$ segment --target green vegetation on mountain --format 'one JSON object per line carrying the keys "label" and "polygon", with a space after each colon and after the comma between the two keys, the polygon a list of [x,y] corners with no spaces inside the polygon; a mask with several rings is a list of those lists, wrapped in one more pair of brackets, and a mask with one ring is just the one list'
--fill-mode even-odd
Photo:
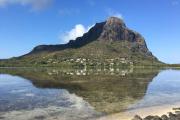
{"label": "green vegetation on mountain", "polygon": [[110,17],[106,22],[98,23],[93,27],[86,33],[81,37],[80,37],[75,40],[70,40],[68,44],[54,45],[41,45],[36,47],[29,53],[20,57],[18,57],[6,60],[0,60],[0,67],[10,66],[8,67],[15,66],[22,66],[20,67],[29,66],[59,66],[63,67],[68,66],[122,66],[161,66],[165,63],[160,62],[148,49],[145,41],[143,37],[138,33],[126,27],[125,23],[121,19],[114,17]]}

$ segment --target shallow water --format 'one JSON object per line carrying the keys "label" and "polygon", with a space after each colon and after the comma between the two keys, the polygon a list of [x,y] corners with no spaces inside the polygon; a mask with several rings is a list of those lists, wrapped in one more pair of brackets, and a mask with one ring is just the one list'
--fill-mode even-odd
{"label": "shallow water", "polygon": [[130,68],[122,69],[117,68],[89,70],[84,69],[80,70],[62,70],[55,68],[31,69],[33,68],[5,68],[0,69],[0,119],[7,120],[22,120],[43,119],[52,120],[50,119],[73,120],[80,120],[95,119],[99,117],[115,113],[117,113],[155,106],[158,106],[168,104],[173,104],[180,101],[180,70],[168,70],[146,69],[134,69]]}
{"label": "shallow water", "polygon": [[132,108],[140,108],[145,107],[158,106],[166,104],[171,104],[180,102],[180,71],[176,70],[164,70],[159,73],[158,76],[155,77],[151,80],[153,81],[149,83],[144,97],[139,101],[136,104],[132,105]]}

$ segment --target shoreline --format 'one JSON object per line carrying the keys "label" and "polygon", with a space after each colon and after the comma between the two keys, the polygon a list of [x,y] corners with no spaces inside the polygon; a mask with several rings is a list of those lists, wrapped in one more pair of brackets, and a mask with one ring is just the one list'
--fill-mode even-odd
{"label": "shoreline", "polygon": [[[173,108],[178,108],[179,105],[180,107],[180,102],[178,103],[177,103],[169,105],[165,105],[155,106],[144,108],[140,108],[127,111],[118,113],[105,116],[102,116],[98,118],[90,119],[86,118],[89,120],[143,120],[141,119],[132,119],[134,118],[138,116],[139,116],[142,118],[144,118],[150,116],[155,117],[159,116],[160,118],[163,114],[164,115],[168,116],[170,112],[174,114],[175,116],[176,112],[176,109]],[[33,110],[27,111],[29,110],[17,111],[13,111],[5,113],[1,113],[0,116],[0,120],[1,118],[10,119],[19,120],[23,120],[26,118],[30,119],[40,117],[46,120],[50,120],[55,119],[53,120],[60,119],[65,120],[69,116],[63,116],[62,112],[60,108],[55,107],[51,106],[53,107],[43,108],[45,109],[38,108]],[[60,114],[56,116],[51,116],[54,112]],[[146,120],[150,120],[152,119],[148,119]]]}
{"label": "shoreline", "polygon": [[153,116],[157,116],[168,115],[168,113],[175,113],[175,109],[174,111],[173,108],[176,108],[180,106],[180,102],[176,102],[178,103],[163,105],[155,106],[143,108],[139,108],[123,112],[118,113],[105,116],[101,117],[95,120],[132,120],[134,117],[135,116],[137,115],[143,118],[144,118],[151,115]]}

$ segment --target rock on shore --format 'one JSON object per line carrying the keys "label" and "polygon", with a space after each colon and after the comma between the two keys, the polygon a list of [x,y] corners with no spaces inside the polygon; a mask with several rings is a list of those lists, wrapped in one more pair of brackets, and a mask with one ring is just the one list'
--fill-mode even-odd
{"label": "rock on shore", "polygon": [[142,118],[139,116],[138,115],[134,116],[135,117],[131,120],[180,120],[180,108],[176,108],[172,109],[175,110],[175,113],[169,112],[169,114],[168,115],[156,116],[152,116],[150,115],[144,118]]}

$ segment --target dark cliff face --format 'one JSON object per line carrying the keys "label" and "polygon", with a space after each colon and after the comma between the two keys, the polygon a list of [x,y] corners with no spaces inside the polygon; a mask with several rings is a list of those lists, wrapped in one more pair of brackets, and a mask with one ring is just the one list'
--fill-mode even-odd
{"label": "dark cliff face", "polygon": [[100,36],[103,30],[103,28],[105,24],[105,22],[101,22],[103,23],[96,23],[94,27],[93,27],[86,33],[81,37],[76,38],[76,40],[70,40],[67,44],[53,45],[40,45],[34,48],[30,53],[31,55],[31,53],[35,53],[45,51],[51,52],[54,51],[63,50],[69,48],[76,48],[81,47],[85,45],[98,39]]}
{"label": "dark cliff face", "polygon": [[111,41],[109,42],[118,41],[129,41],[131,43],[129,47],[130,47],[132,51],[134,50],[138,50],[143,53],[144,53],[149,56],[149,55],[151,56],[152,55],[150,51],[148,49],[144,39],[140,34],[126,27],[125,23],[121,19],[114,17],[110,17],[106,22],[106,23],[103,28],[103,32],[102,32],[100,37],[99,40],[104,41]]}
{"label": "dark cliff face", "polygon": [[123,20],[120,19],[115,17],[110,17],[107,21],[100,23],[98,23],[93,27],[86,33],[81,37],[76,38],[76,40],[70,40],[69,43],[65,44],[57,45],[41,45],[34,48],[32,52],[30,52],[30,54],[33,53],[43,52],[44,51],[49,52],[63,50],[69,48],[79,48],[85,45],[94,41],[108,42],[119,41],[125,41],[129,42],[129,46],[128,46],[131,51],[141,52],[143,55],[154,57],[150,51],[148,49],[145,41],[143,37],[138,33],[134,31],[127,28]]}
{"label": "dark cliff face", "polygon": [[107,22],[103,22],[101,23],[96,23],[94,27],[93,27],[86,33],[81,37],[79,37],[75,40],[70,40],[70,43],[69,41],[68,45],[73,48],[82,47],[82,46],[94,41],[98,39],[103,31],[104,26],[106,23]]}
{"label": "dark cliff face", "polygon": [[118,18],[113,17],[109,18],[106,22],[106,23],[103,28],[103,33],[102,31],[101,35],[99,39],[101,40],[112,41],[122,40],[126,40],[127,38],[126,39],[127,35],[126,26],[124,22],[120,19]]}

